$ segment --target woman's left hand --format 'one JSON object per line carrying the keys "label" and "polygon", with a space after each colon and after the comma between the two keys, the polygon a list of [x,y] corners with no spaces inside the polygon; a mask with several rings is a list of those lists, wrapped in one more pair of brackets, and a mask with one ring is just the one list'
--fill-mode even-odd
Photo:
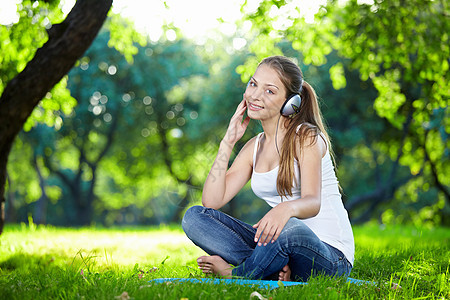
{"label": "woman's left hand", "polygon": [[253,225],[253,228],[257,228],[257,231],[255,235],[255,242],[258,242],[258,246],[266,246],[270,242],[275,242],[279,236],[282,230],[292,215],[292,210],[290,207],[288,202],[282,202],[270,210],[257,224]]}

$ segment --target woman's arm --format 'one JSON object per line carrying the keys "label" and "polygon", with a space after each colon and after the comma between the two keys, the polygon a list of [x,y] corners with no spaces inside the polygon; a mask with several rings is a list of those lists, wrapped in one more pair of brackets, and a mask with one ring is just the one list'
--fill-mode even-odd
{"label": "woman's arm", "polygon": [[[305,145],[298,154],[301,179],[301,198],[296,200],[282,202],[270,210],[254,227],[258,229],[255,235],[255,242],[259,241],[258,245],[266,245],[270,242],[274,242],[278,237],[288,220],[292,217],[296,217],[300,219],[304,219],[313,217],[319,213],[321,204],[322,168],[322,158],[326,151],[326,145],[322,138],[318,137],[310,137],[305,141]],[[313,145],[310,141],[314,141]]]}
{"label": "woman's arm", "polygon": [[[325,142],[321,137],[317,136],[314,141],[312,137],[308,138],[305,142],[306,146],[302,148],[302,153],[298,154],[300,158],[299,162],[301,183],[301,198],[293,201],[286,201],[286,203],[293,202],[289,205],[292,210],[292,214],[291,217],[296,217],[300,219],[304,219],[314,217],[319,213],[321,204],[322,178],[322,159],[326,152],[326,146]],[[314,142],[313,145],[309,143]]]}
{"label": "woman's arm", "polygon": [[218,209],[222,207],[231,200],[250,179],[252,168],[252,147],[254,140],[250,140],[242,149],[228,170],[228,165],[231,154],[235,144],[244,134],[250,120],[248,117],[243,120],[243,116],[246,110],[246,105],[244,99],[238,106],[235,113],[231,119],[226,133],[220,144],[218,153],[212,167],[204,184],[202,196],[202,202],[203,206]]}
{"label": "woman's arm", "polygon": [[253,138],[244,146],[234,161],[231,167],[227,170],[229,160],[233,146],[221,141],[218,154],[204,184],[202,196],[202,202],[203,206],[216,209],[219,209],[229,202],[242,188],[247,183],[251,176],[252,169],[251,160],[251,145],[254,144]]}

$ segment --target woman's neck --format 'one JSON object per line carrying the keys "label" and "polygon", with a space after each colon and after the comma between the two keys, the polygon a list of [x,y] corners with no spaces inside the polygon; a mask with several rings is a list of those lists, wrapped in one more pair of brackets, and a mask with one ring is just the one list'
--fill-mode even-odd
{"label": "woman's neck", "polygon": [[265,137],[268,141],[274,141],[276,136],[278,140],[279,143],[281,141],[284,136],[286,132],[286,128],[284,124],[285,122],[284,117],[281,116],[268,120],[261,121],[261,125],[262,125]]}

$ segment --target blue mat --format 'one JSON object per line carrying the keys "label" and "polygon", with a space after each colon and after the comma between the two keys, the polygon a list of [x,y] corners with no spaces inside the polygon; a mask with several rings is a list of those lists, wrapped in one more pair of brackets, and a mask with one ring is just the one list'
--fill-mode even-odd
{"label": "blue mat", "polygon": [[[278,281],[264,280],[258,280],[236,279],[223,279],[201,278],[198,279],[194,278],[160,278],[158,279],[150,280],[149,283],[165,283],[169,282],[178,283],[188,282],[195,283],[225,284],[251,285],[258,286],[256,287],[263,288],[274,289],[274,288],[291,286],[298,285],[304,285],[308,283],[306,282]],[[347,278],[347,282],[355,284],[373,284],[373,282],[361,280],[351,278]]]}

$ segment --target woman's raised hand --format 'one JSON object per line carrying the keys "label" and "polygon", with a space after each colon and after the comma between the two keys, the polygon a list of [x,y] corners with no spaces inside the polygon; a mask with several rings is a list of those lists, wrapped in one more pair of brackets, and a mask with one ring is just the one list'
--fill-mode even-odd
{"label": "woman's raised hand", "polygon": [[248,125],[250,120],[251,119],[247,116],[243,121],[243,117],[247,107],[245,99],[243,99],[239,104],[234,114],[231,119],[226,133],[223,139],[227,144],[233,145],[243,136]]}

